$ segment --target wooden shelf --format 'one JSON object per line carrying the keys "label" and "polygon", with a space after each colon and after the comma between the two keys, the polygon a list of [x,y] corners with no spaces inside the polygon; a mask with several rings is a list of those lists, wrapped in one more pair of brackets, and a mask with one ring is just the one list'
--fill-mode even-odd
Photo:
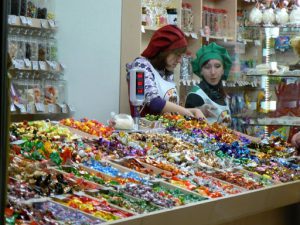
{"label": "wooden shelf", "polygon": [[46,29],[50,30],[55,31],[57,27],[56,22],[53,20],[40,19],[32,18],[21,16],[9,15],[8,18],[8,25],[12,27],[18,27],[36,29]]}

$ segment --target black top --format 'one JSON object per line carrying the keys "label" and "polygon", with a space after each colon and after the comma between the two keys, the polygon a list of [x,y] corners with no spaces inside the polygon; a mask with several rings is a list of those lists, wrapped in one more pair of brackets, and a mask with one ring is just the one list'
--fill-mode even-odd
{"label": "black top", "polygon": [[[225,97],[226,95],[223,89],[222,81],[218,82],[220,83],[216,85],[215,86],[211,85],[204,80],[202,80],[198,86],[204,91],[211,100],[220,105],[226,105]],[[187,97],[185,104],[185,107],[188,108],[192,108],[202,106],[204,103],[204,101],[202,97],[196,94],[192,93],[190,93]]]}

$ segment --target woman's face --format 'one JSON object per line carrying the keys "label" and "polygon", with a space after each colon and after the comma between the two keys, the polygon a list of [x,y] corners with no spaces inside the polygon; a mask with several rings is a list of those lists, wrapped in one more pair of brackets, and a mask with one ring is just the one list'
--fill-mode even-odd
{"label": "woman's face", "polygon": [[212,59],[202,66],[201,73],[206,81],[211,85],[217,85],[220,81],[224,73],[224,70],[223,65],[221,61],[214,59]]}
{"label": "woman's face", "polygon": [[166,58],[166,69],[171,72],[174,71],[174,70],[178,63],[180,63],[182,58],[182,54],[174,53],[170,53]]}

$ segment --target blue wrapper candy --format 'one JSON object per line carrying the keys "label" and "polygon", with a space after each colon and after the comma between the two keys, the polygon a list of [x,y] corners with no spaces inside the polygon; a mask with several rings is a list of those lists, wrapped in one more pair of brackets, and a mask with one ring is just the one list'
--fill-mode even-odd
{"label": "blue wrapper candy", "polygon": [[99,219],[94,219],[85,215],[82,213],[62,206],[56,203],[48,201],[44,202],[33,203],[34,208],[46,213],[47,212],[51,211],[52,213],[58,221],[62,222],[69,223],[76,225],[84,225],[91,224],[91,225],[103,223],[106,222]]}
{"label": "blue wrapper candy", "polygon": [[84,161],[84,165],[89,167],[95,170],[99,171],[112,177],[119,177],[127,179],[130,178],[145,184],[148,184],[150,179],[149,177],[145,176],[145,178],[140,177],[137,173],[133,172],[126,172],[124,173],[120,171],[120,170],[109,165],[105,165],[105,164],[100,162],[93,159],[90,160],[85,162]]}

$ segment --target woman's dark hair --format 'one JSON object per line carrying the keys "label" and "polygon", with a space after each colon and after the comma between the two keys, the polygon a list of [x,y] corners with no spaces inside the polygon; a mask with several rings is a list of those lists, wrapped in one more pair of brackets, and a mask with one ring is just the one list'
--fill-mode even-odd
{"label": "woman's dark hair", "polygon": [[185,47],[181,48],[180,48],[172,50],[165,51],[161,52],[154,57],[150,59],[149,60],[155,69],[160,70],[165,70],[166,66],[166,59],[168,55],[172,54],[172,53],[177,55],[181,55],[186,52],[187,48]]}

